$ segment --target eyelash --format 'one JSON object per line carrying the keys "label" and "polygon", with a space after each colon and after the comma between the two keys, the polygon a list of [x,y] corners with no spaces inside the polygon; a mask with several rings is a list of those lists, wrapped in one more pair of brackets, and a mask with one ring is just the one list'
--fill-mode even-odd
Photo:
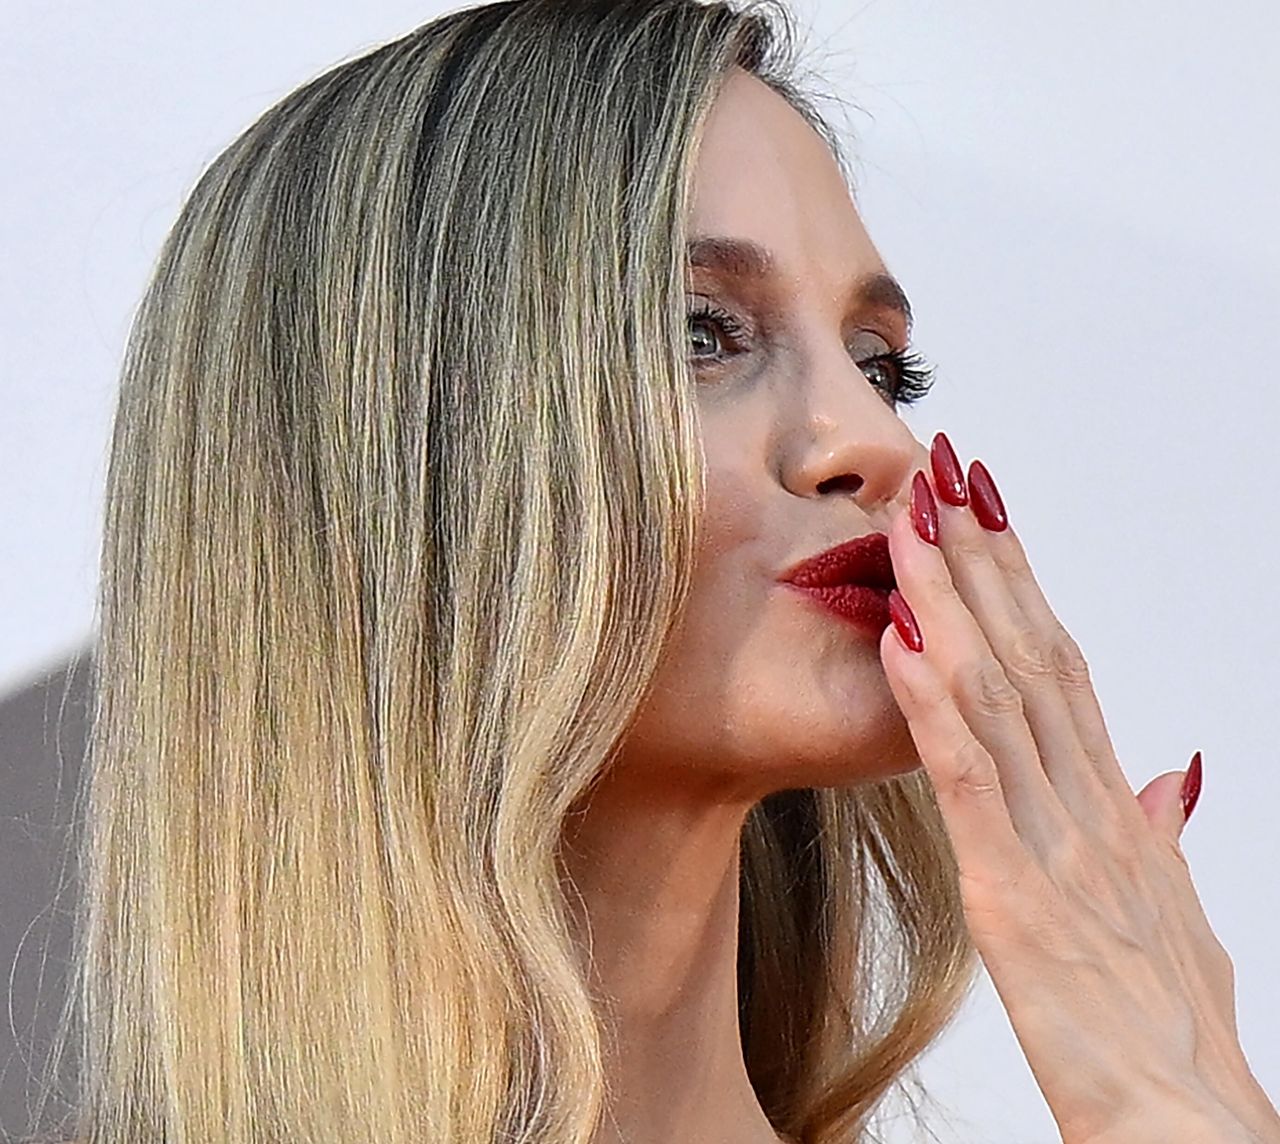
{"label": "eyelash", "polygon": [[[919,401],[927,395],[934,385],[936,369],[920,353],[892,350],[887,353],[872,356],[860,364],[887,362],[892,364],[900,380],[898,386],[889,396],[895,406],[907,406]],[[738,346],[747,332],[730,314],[705,302],[687,313],[687,321],[706,320],[718,325],[731,343]],[[722,361],[722,356],[700,358],[703,361]]]}

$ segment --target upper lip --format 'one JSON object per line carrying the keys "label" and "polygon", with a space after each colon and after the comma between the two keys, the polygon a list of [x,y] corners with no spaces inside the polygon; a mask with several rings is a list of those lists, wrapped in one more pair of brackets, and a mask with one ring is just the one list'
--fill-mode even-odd
{"label": "upper lip", "polygon": [[897,587],[889,551],[888,538],[884,533],[874,532],[844,542],[799,562],[779,576],[779,580],[804,588],[828,587],[842,585],[863,585],[887,590]]}

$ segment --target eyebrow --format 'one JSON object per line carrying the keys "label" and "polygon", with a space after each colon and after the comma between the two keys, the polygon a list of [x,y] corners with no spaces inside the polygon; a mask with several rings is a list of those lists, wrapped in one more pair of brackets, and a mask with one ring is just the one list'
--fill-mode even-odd
{"label": "eyebrow", "polygon": [[[686,244],[686,256],[689,266],[716,270],[745,279],[758,280],[767,278],[776,272],[776,262],[769,250],[751,240],[721,235],[700,235],[693,238]],[[854,285],[853,296],[862,304],[893,309],[901,315],[909,333],[913,322],[912,309],[904,290],[895,278],[883,271],[860,278]]]}

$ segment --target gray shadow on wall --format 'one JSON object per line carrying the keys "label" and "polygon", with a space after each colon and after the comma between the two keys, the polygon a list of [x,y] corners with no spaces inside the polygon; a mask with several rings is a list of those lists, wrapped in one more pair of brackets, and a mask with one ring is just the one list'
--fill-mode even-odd
{"label": "gray shadow on wall", "polygon": [[31,1120],[40,1104],[50,1050],[67,994],[73,918],[79,895],[79,878],[74,847],[79,840],[75,821],[77,795],[85,757],[90,714],[91,648],[87,647],[42,672],[38,677],[0,696],[0,995],[5,1002],[0,1012],[0,1141],[21,1141],[31,1132],[47,1133],[73,1111],[71,1102],[78,1065],[76,1028],[67,1042],[38,1127]]}

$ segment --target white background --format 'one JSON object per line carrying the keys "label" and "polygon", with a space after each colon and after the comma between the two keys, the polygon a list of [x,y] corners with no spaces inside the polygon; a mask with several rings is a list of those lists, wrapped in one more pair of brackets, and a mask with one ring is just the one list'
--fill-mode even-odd
{"label": "white background", "polygon": [[[861,209],[887,263],[905,285],[917,312],[917,347],[940,365],[935,393],[906,417],[922,441],[944,427],[966,463],[976,455],[990,467],[1052,604],[1088,655],[1115,743],[1134,788],[1204,752],[1204,795],[1183,840],[1208,916],[1236,963],[1242,1041],[1263,1086],[1280,1099],[1280,993],[1272,978],[1277,964],[1277,685],[1280,681],[1274,437],[1280,423],[1274,364],[1280,355],[1280,179],[1277,69],[1280,5],[1242,0],[1062,4],[891,0],[859,5],[805,0],[795,6],[809,32],[808,61],[851,106]],[[200,172],[256,116],[305,79],[448,10],[438,4],[293,2],[35,4],[8,5],[0,52],[0,599],[0,691],[16,689],[90,636],[109,423],[126,332],[161,242]],[[987,978],[918,1073],[940,1104],[929,1116],[940,1142],[1054,1142],[1055,1127]],[[887,1130],[894,1144],[917,1138],[901,1125]]]}

